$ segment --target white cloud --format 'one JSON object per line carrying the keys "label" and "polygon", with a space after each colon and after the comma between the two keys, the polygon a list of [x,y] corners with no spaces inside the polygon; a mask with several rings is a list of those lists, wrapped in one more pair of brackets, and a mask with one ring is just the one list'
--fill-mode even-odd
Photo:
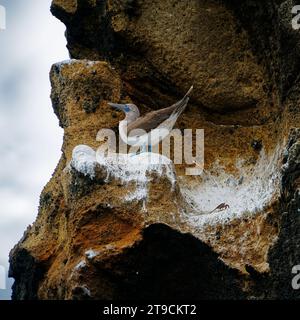
{"label": "white cloud", "polygon": [[[39,195],[43,187],[50,178],[59,158],[62,140],[62,131],[58,126],[58,122],[51,107],[49,73],[52,63],[69,58],[68,57],[64,35],[65,28],[49,11],[51,0],[38,1],[34,0],[11,0],[0,3],[6,7],[7,19],[7,29],[0,32],[0,174],[0,263],[7,268],[8,252],[18,242],[27,226],[33,222],[37,214]],[[0,299],[7,296],[7,292],[0,291]]]}

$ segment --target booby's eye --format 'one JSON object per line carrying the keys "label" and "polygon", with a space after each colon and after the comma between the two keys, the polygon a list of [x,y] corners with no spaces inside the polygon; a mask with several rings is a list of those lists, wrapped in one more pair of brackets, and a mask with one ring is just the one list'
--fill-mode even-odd
{"label": "booby's eye", "polygon": [[130,108],[128,105],[125,105],[124,111],[126,112],[130,112],[131,109]]}

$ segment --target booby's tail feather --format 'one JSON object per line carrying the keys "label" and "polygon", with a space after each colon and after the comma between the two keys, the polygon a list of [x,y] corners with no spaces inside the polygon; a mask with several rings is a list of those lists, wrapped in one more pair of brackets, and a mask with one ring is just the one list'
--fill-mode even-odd
{"label": "booby's tail feather", "polygon": [[193,90],[193,86],[192,85],[184,97],[185,98],[186,97],[190,97],[190,95]]}
{"label": "booby's tail feather", "polygon": [[193,86],[191,86],[191,87],[183,98],[183,99],[178,102],[176,107],[171,116],[171,117],[175,117],[178,118],[183,112],[187,106],[188,103],[190,98],[190,95],[193,89]]}

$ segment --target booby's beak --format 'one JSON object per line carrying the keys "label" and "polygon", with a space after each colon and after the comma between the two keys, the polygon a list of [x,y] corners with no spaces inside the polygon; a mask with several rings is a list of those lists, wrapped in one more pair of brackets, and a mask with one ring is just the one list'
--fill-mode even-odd
{"label": "booby's beak", "polygon": [[126,105],[124,104],[118,104],[112,103],[108,103],[108,105],[118,110],[123,111],[124,111],[124,109]]}

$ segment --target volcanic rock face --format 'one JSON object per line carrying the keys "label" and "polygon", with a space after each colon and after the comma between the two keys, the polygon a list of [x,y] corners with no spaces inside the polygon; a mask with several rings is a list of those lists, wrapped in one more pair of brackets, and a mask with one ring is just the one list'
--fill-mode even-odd
{"label": "volcanic rock face", "polygon": [[[300,171],[299,96],[299,35],[291,27],[293,1],[213,1],[168,1],[53,0],[51,12],[67,25],[68,46],[72,60],[55,64],[51,70],[53,108],[65,133],[61,159],[51,179],[42,192],[38,217],[10,254],[10,275],[16,279],[13,289],[13,299],[126,299],[149,298],[242,299],[299,298],[300,293],[291,286],[293,266],[300,264],[299,247],[300,243],[299,188]],[[108,101],[137,103],[143,113],[173,104],[193,83],[194,92],[188,108],[176,124],[179,129],[205,129],[205,153],[204,172],[199,176],[185,176],[187,165],[175,163],[166,157],[147,153],[136,156],[98,153],[105,142],[99,135],[99,129],[109,129],[118,134],[118,123],[123,117],[107,105]]]}

